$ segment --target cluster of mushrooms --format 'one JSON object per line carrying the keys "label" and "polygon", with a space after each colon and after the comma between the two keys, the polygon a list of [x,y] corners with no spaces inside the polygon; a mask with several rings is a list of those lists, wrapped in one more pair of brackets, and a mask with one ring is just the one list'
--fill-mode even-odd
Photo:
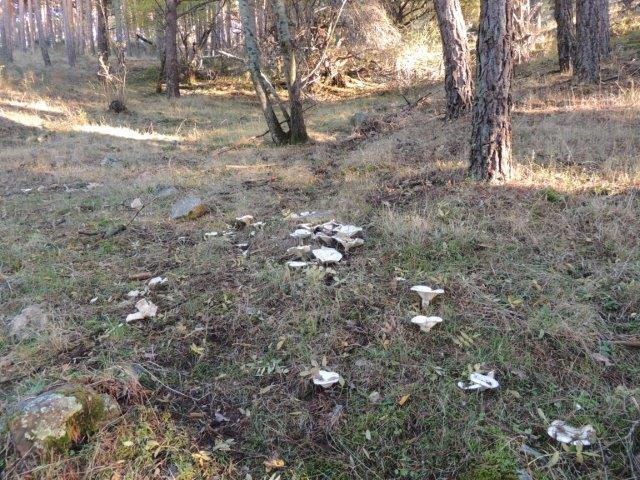
{"label": "cluster of mushrooms", "polygon": [[[343,259],[343,254],[338,248],[347,254],[353,249],[364,244],[363,236],[363,229],[354,225],[341,224],[334,220],[316,225],[309,223],[299,224],[294,232],[289,235],[299,243],[287,250],[287,255],[295,260],[287,261],[287,266],[292,269],[302,269],[318,263],[325,266],[339,263]],[[318,244],[317,248],[312,247],[310,241],[314,241]]]}
{"label": "cluster of mushrooms", "polygon": [[168,278],[159,276],[150,279],[147,284],[143,289],[138,289],[132,290],[127,293],[127,297],[132,300],[140,298],[135,305],[137,311],[126,316],[126,323],[138,320],[142,320],[148,318],[152,318],[156,316],[158,308],[153,302],[145,298],[148,294],[165,288],[168,282]]}
{"label": "cluster of mushrooms", "polygon": [[[498,382],[494,377],[496,372],[492,371],[485,372],[480,371],[469,374],[469,382],[458,382],[458,387],[466,391],[483,391],[500,387]],[[445,293],[443,289],[434,289],[428,286],[422,285],[411,286],[411,290],[420,296],[421,300],[421,308],[426,311],[434,298]],[[418,325],[421,331],[428,332],[438,324],[443,322],[442,318],[438,316],[417,315],[411,319],[411,323]]]}
{"label": "cluster of mushrooms", "polygon": [[[364,244],[362,228],[354,225],[342,224],[332,220],[321,224],[301,223],[290,236],[297,240],[297,245],[287,249],[287,255],[294,260],[287,261],[287,266],[292,269],[301,269],[318,264],[326,266],[339,263],[344,257],[339,248],[347,255],[353,249]],[[580,428],[573,427],[557,419],[548,428],[548,435],[563,444],[588,446],[594,441],[596,436],[595,429],[590,425]],[[469,374],[467,382],[457,382],[459,389],[471,392],[478,392],[499,388],[499,383],[495,378],[495,371],[477,371]],[[332,371],[315,368],[310,378],[314,385],[327,389],[341,381],[341,375]],[[444,294],[444,290],[423,285],[416,285],[410,288],[421,298],[421,309],[426,313],[431,302],[438,296]],[[421,332],[428,332],[444,320],[440,317],[420,314],[413,317],[410,321],[419,327]],[[236,219],[236,226],[241,228],[247,226],[261,227],[263,222],[254,222],[253,216],[247,215]],[[318,212],[304,212],[299,215],[293,215],[292,218],[302,219]],[[313,240],[318,244],[318,248],[313,248],[310,244]],[[206,236],[218,236],[214,233]]]}

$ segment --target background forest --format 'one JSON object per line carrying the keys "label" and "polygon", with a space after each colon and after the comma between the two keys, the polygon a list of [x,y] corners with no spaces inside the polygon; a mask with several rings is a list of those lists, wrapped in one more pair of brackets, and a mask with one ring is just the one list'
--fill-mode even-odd
{"label": "background forest", "polygon": [[640,5],[633,1],[581,0],[0,0],[0,479],[391,479],[640,479],[640,244],[640,92]]}

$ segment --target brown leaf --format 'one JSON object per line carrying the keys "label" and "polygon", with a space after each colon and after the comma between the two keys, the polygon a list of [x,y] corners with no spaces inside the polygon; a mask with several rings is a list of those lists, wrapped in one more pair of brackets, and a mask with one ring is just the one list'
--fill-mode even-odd
{"label": "brown leaf", "polygon": [[273,470],[284,468],[285,464],[285,463],[282,459],[276,458],[275,459],[271,459],[264,462],[264,463],[267,473],[271,472]]}

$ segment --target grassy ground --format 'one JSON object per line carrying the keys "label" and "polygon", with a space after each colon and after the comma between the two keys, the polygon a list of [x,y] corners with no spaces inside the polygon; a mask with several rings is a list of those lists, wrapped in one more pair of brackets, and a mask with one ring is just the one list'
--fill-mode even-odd
{"label": "grassy ground", "polygon": [[[68,70],[61,60],[47,73],[26,58],[8,72],[0,91],[0,306],[6,319],[35,302],[53,312],[53,324],[36,340],[17,344],[0,335],[0,409],[57,381],[81,381],[117,396],[125,414],[71,455],[53,456],[39,465],[18,460],[6,441],[0,453],[0,470],[6,478],[179,479],[266,478],[264,461],[282,459],[281,479],[404,478],[510,479],[527,470],[534,479],[632,479],[631,460],[640,441],[631,429],[640,417],[639,353],[615,342],[640,335],[637,313],[640,309],[640,157],[640,95],[629,59],[638,54],[637,41],[619,45],[603,76],[619,76],[596,87],[578,87],[556,72],[553,59],[541,58],[519,69],[515,95],[514,142],[518,178],[495,187],[465,179],[470,119],[443,124],[440,85],[420,87],[435,94],[390,129],[372,137],[350,139],[349,116],[361,110],[380,115],[399,110],[405,101],[397,93],[374,89],[321,99],[308,117],[314,142],[307,146],[276,148],[258,142],[221,154],[219,147],[263,132],[263,122],[246,83],[221,79],[172,103],[153,93],[153,73],[144,61],[132,65],[129,112],[118,117],[105,112],[106,102],[86,69]],[[329,281],[322,272],[292,273],[284,266],[283,252],[291,244],[289,212],[332,209],[334,218],[364,226],[367,244],[337,267],[337,276]],[[161,311],[157,319],[122,325],[132,306],[125,293],[144,283],[127,279],[141,270],[169,277],[169,288],[151,297]],[[447,295],[430,310],[445,322],[428,334],[420,334],[408,321],[419,306],[408,287],[419,282],[443,287]],[[596,427],[599,442],[583,453],[563,449],[546,435],[547,424],[555,418]],[[249,213],[267,224],[254,235],[240,231],[234,241],[250,241],[249,255],[243,257],[228,239],[203,239],[204,232],[223,229],[234,217]],[[477,364],[496,370],[501,389],[481,394],[464,393],[455,386]],[[211,213],[195,221],[181,222],[168,218],[172,201],[186,194],[196,194],[207,202]],[[300,373],[321,363],[342,374],[345,386],[318,392]],[[124,233],[108,238],[80,234],[131,222]],[[154,193],[165,184],[180,190],[174,198],[160,198]],[[146,206],[133,221],[130,201],[141,196]],[[114,168],[100,165],[106,155],[120,160]],[[369,401],[374,390],[382,396],[378,403]],[[215,412],[222,413],[229,421],[216,422]],[[612,360],[606,367],[594,353]]]}

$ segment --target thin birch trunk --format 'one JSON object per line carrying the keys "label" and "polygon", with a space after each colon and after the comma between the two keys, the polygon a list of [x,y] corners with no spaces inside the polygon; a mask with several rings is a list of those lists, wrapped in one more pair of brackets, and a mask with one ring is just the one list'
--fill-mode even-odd
{"label": "thin birch trunk", "polygon": [[289,95],[290,112],[289,131],[289,142],[293,144],[308,142],[308,136],[304,120],[303,107],[301,99],[301,79],[297,67],[296,53],[291,38],[291,34],[289,26],[289,19],[285,5],[283,0],[272,0],[276,19],[276,26],[278,34],[278,38],[283,55],[284,65],[284,74]]}
{"label": "thin birch trunk", "polygon": [[252,11],[248,4],[247,0],[238,0],[241,22],[243,27],[245,44],[245,48],[248,60],[248,67],[251,74],[252,81],[273,141],[277,144],[286,144],[288,139],[286,134],[282,129],[266,91],[263,80],[260,64],[260,53],[254,31],[255,21],[252,17]]}

